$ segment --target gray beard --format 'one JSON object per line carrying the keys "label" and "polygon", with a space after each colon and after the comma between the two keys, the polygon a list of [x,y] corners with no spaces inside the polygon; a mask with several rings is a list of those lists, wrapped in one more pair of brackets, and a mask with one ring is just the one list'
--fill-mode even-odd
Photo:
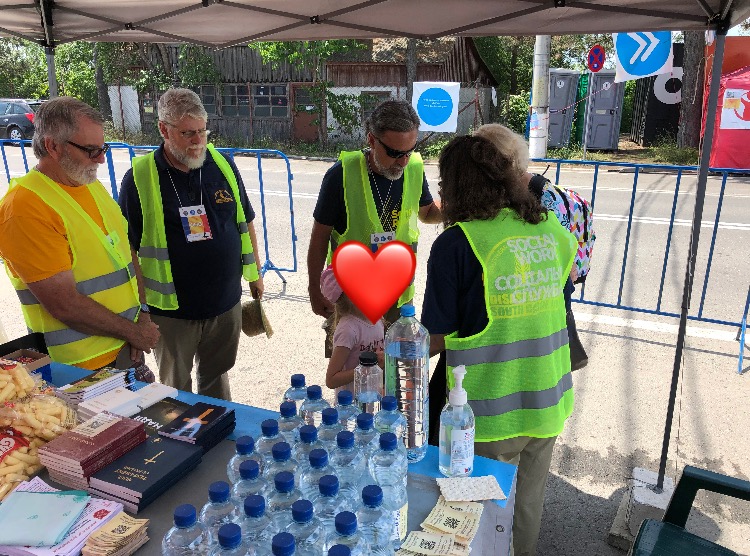
{"label": "gray beard", "polygon": [[204,147],[203,151],[199,157],[194,157],[190,156],[187,152],[177,152],[170,150],[169,154],[180,163],[186,166],[191,170],[197,169],[202,167],[205,162],[206,158],[206,153],[207,149]]}
{"label": "gray beard", "polygon": [[97,177],[98,164],[90,168],[78,166],[71,158],[64,156],[60,158],[59,165],[67,175],[68,179],[78,185],[87,185],[96,181]]}
{"label": "gray beard", "polygon": [[372,159],[374,170],[379,174],[392,181],[400,179],[403,175],[404,169],[399,166],[398,168],[388,168],[381,165],[374,154],[372,154]]}

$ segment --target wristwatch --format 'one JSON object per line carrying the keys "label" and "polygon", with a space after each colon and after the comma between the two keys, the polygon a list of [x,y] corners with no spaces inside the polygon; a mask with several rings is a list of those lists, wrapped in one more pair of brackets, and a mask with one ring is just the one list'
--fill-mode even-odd
{"label": "wristwatch", "polygon": [[144,303],[140,305],[141,311],[146,313],[150,313],[150,309],[148,305]]}

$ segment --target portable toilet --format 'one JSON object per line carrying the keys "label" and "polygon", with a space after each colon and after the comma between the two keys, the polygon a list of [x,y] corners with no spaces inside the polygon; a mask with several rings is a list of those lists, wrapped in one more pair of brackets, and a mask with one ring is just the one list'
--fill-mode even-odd
{"label": "portable toilet", "polygon": [[566,69],[550,69],[549,89],[549,114],[548,147],[560,147],[569,145],[575,109],[576,97],[580,72]]}
{"label": "portable toilet", "polygon": [[583,136],[586,148],[594,150],[618,150],[619,132],[625,88],[624,83],[615,83],[615,70],[603,70],[597,73],[589,73],[589,93],[586,105],[586,123]]}

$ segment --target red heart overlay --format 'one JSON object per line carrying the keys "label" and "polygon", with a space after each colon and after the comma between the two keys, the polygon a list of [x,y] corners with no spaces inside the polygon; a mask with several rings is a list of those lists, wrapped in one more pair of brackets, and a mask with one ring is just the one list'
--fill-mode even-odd
{"label": "red heart overlay", "polygon": [[403,242],[393,241],[381,246],[375,254],[361,242],[347,241],[337,248],[332,257],[332,266],[335,277],[344,292],[358,309],[374,324],[384,315],[411,283],[416,267],[416,258],[411,248]]}

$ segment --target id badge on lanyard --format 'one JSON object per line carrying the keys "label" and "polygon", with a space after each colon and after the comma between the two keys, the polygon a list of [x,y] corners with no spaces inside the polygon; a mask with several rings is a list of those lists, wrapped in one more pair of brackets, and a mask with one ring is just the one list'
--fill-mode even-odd
{"label": "id badge on lanyard", "polygon": [[391,231],[386,232],[371,234],[371,252],[376,253],[380,246],[392,241],[395,239],[395,232]]}
{"label": "id badge on lanyard", "polygon": [[210,227],[204,205],[201,204],[192,206],[179,208],[180,217],[187,242],[192,242],[208,240],[212,239]]}

